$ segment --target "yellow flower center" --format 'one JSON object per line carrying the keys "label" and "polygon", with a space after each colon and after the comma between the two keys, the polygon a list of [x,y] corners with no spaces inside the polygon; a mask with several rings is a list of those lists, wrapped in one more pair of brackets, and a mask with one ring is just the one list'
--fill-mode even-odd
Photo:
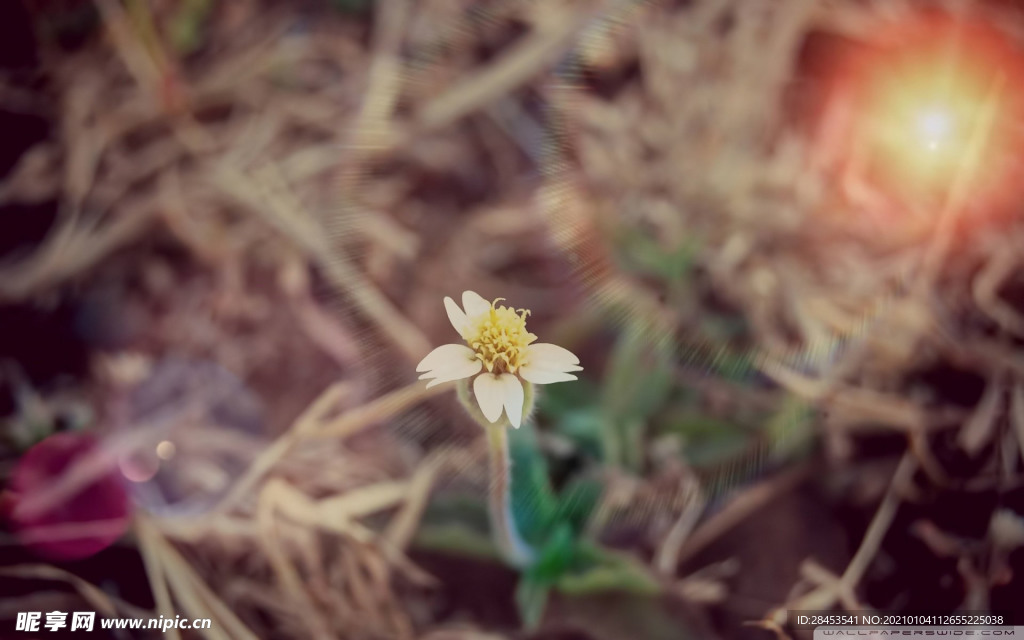
{"label": "yellow flower center", "polygon": [[526,331],[526,318],[529,314],[528,310],[521,309],[517,310],[504,306],[496,307],[495,304],[504,298],[497,298],[491,304],[490,310],[477,318],[471,319],[471,325],[465,335],[466,342],[476,353],[476,358],[482,361],[488,372],[497,373],[515,373],[522,364],[526,346],[535,341],[538,337]]}

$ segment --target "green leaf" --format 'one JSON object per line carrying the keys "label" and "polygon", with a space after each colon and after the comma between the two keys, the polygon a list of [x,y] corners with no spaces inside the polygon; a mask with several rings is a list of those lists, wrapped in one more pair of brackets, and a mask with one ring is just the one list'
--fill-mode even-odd
{"label": "green leaf", "polygon": [[553,584],[559,580],[562,575],[572,567],[577,558],[576,549],[576,542],[572,529],[568,523],[559,523],[552,534],[540,550],[534,563],[527,571],[527,576],[532,580],[540,584]]}
{"label": "green leaf", "polygon": [[600,397],[600,390],[594,382],[584,377],[569,384],[559,384],[546,386],[543,393],[538,396],[538,407],[543,414],[556,421],[571,413],[592,407],[596,398]]}
{"label": "green leaf", "polygon": [[557,584],[557,589],[568,595],[579,596],[610,592],[630,593],[637,595],[652,596],[661,593],[661,586],[640,567],[623,564],[602,564],[578,573],[570,573],[563,575]]}
{"label": "green leaf", "polygon": [[411,542],[414,548],[443,552],[464,557],[470,557],[499,562],[501,557],[489,536],[471,528],[454,523],[439,525],[421,525]]}
{"label": "green leaf", "polygon": [[694,409],[684,408],[670,412],[659,423],[659,432],[677,434],[682,438],[684,456],[690,465],[699,468],[715,465],[741,454],[757,437],[757,433],[734,422],[694,412]]}
{"label": "green leaf", "polygon": [[428,504],[422,519],[425,525],[437,525],[441,526],[455,523],[478,532],[486,534],[489,530],[489,518],[485,502],[486,495],[468,495],[456,493],[442,493],[432,498]]}
{"label": "green leaf", "polygon": [[559,577],[556,587],[559,591],[568,595],[584,595],[610,592],[631,593],[641,595],[653,595],[661,592],[660,585],[646,568],[630,556],[612,551],[585,540],[578,540],[574,546],[572,566]]}
{"label": "green leaf", "polygon": [[667,398],[672,388],[672,356],[663,349],[659,349],[642,335],[630,331],[622,335],[614,347],[603,387],[605,409],[618,420],[645,419],[660,409]]}
{"label": "green leaf", "polygon": [[683,279],[692,268],[698,247],[695,241],[682,242],[676,247],[667,249],[656,239],[638,229],[630,227],[621,230],[618,239],[618,247],[621,261],[626,272],[652,276],[668,282],[677,282]]}
{"label": "green leaf", "polygon": [[581,379],[569,384],[550,385],[538,398],[538,407],[543,415],[547,417],[556,432],[571,439],[583,454],[599,459],[603,458],[604,421],[599,401],[601,390],[595,383],[587,379]]}
{"label": "green leaf", "polygon": [[787,395],[783,401],[782,405],[766,424],[766,431],[772,448],[771,458],[776,461],[806,453],[812,445],[814,432],[812,426],[813,409],[807,402],[797,396]]}
{"label": "green leaf", "polygon": [[213,8],[213,0],[183,0],[179,5],[178,10],[172,18],[169,28],[169,35],[172,45],[179,53],[186,54],[192,53],[201,46],[206,27],[206,21]]}
{"label": "green leaf", "polygon": [[593,479],[575,478],[562,490],[555,516],[556,521],[568,524],[577,536],[584,530],[602,495],[604,488],[600,482]]}
{"label": "green leaf", "polygon": [[661,410],[673,389],[672,358],[669,350],[660,348],[643,333],[635,330],[627,330],[619,339],[613,350],[603,385],[603,402],[605,426],[605,433],[603,450],[610,465],[621,464],[636,470],[643,458],[643,429],[649,417]]}
{"label": "green leaf", "polygon": [[604,459],[604,442],[605,420],[600,409],[597,405],[566,412],[554,425],[555,431],[565,436],[574,442],[581,453],[595,459]]}
{"label": "green leaf", "polygon": [[537,583],[525,577],[520,579],[515,591],[515,600],[522,623],[526,630],[531,631],[536,629],[543,617],[551,589],[550,585]]}
{"label": "green leaf", "polygon": [[512,462],[511,473],[511,505],[518,529],[524,540],[534,546],[543,540],[555,522],[558,502],[550,482],[546,461],[540,453],[536,443],[536,435],[531,425],[526,424],[519,429],[509,431],[510,458]]}

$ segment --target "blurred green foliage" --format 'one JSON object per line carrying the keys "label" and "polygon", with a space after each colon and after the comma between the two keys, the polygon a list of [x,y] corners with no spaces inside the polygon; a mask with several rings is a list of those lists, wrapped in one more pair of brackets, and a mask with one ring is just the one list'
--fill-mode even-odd
{"label": "blurred green foliage", "polygon": [[207,20],[215,5],[215,0],[181,0],[170,22],[168,36],[173,47],[177,52],[187,55],[197,50],[202,46],[205,34]]}
{"label": "blurred green foliage", "polygon": [[[573,478],[557,493],[553,487],[548,474],[547,462],[536,442],[536,433],[530,424],[509,432],[510,452],[512,460],[512,508],[519,532],[535,551],[537,559],[521,573],[515,599],[524,627],[533,628],[540,622],[551,592],[556,590],[574,596],[585,596],[612,591],[651,595],[659,592],[659,587],[644,568],[628,558],[601,547],[587,538],[587,526],[602,496],[603,488],[600,482],[586,476]],[[497,558],[489,538],[486,509],[479,498],[475,501],[450,496],[437,498],[431,503],[415,542],[419,546],[480,557]]]}
{"label": "blurred green foliage", "polygon": [[640,472],[642,468],[646,426],[651,417],[661,409],[673,388],[673,353],[659,348],[639,332],[626,330],[614,345],[605,374],[600,399],[604,424],[604,461],[615,466],[623,466],[633,472]]}
{"label": "blurred green foliage", "polygon": [[[45,42],[54,42],[69,47],[75,46],[94,33],[101,24],[101,17],[94,3],[86,1],[36,5],[29,3],[37,35]],[[173,51],[184,56],[194,53],[206,44],[208,25],[219,0],[179,0],[162,30],[162,34]],[[334,10],[344,14],[361,15],[372,11],[374,0],[326,0],[325,4]],[[137,18],[141,6],[148,12],[150,7],[134,0],[125,0],[125,7]]]}
{"label": "blurred green foliage", "polygon": [[43,397],[18,374],[14,373],[14,394],[15,412],[0,420],[0,447],[8,446],[12,451],[24,451],[59,431],[84,431],[90,429],[95,423],[94,409],[87,402],[79,398]]}
{"label": "blurred green foliage", "polygon": [[650,276],[671,285],[685,283],[695,263],[699,243],[694,240],[681,243],[676,247],[669,249],[664,248],[660,242],[641,230],[627,226],[619,231],[616,244],[618,260],[624,271],[635,275]]}
{"label": "blurred green foliage", "polygon": [[624,591],[642,594],[658,593],[658,587],[643,568],[617,556],[586,539],[586,528],[600,501],[603,490],[601,483],[584,475],[572,479],[556,494],[550,482],[546,461],[536,442],[536,432],[528,425],[513,432],[510,438],[512,465],[512,505],[521,535],[537,551],[536,561],[522,573],[516,593],[516,600],[524,625],[530,629],[540,622],[550,591],[557,590],[575,595],[586,595],[608,591]]}

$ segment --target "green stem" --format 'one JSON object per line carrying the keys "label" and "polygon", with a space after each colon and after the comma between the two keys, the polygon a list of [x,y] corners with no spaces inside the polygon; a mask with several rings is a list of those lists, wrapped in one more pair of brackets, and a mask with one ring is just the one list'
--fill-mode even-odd
{"label": "green stem", "polygon": [[507,562],[518,568],[525,567],[532,563],[535,554],[528,544],[521,538],[516,526],[511,501],[511,460],[508,439],[508,430],[510,426],[504,417],[496,423],[490,423],[482,414],[470,392],[468,382],[460,382],[458,386],[458,396],[465,409],[486,432],[490,462],[490,481],[488,507],[493,537],[500,552]]}
{"label": "green stem", "polygon": [[515,523],[511,502],[511,462],[508,443],[507,425],[499,423],[486,425],[489,448],[491,475],[491,485],[489,491],[489,510],[493,533],[499,548],[507,561],[517,567],[527,567],[534,559],[534,552],[521,537]]}

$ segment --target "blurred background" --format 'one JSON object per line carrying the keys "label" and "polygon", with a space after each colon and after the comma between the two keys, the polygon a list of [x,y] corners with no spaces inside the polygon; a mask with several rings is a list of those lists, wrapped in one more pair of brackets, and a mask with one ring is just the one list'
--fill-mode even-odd
{"label": "blurred background", "polygon": [[[991,612],[1010,618],[1024,600],[1024,228],[1019,209],[1023,9],[1011,1],[781,0],[8,0],[0,6],[0,629],[12,638],[18,611],[96,611],[102,617],[212,618],[212,629],[166,632],[176,638],[531,639],[805,638],[786,611]],[[511,433],[513,517],[538,559],[520,570],[502,561],[489,535],[487,443],[447,386],[427,390],[414,368],[432,348],[455,340],[441,301],[466,289],[530,311],[530,331],[581,356],[580,380],[543,387],[534,421]],[[121,639],[164,633],[96,630]]]}

